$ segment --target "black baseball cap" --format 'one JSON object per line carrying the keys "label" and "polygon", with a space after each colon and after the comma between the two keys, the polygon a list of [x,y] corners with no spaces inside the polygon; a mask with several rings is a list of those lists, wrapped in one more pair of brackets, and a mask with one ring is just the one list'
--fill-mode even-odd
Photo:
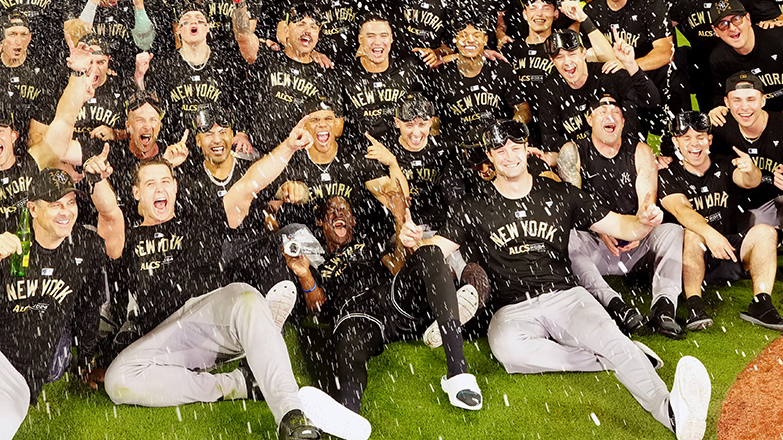
{"label": "black baseball cap", "polygon": [[710,20],[712,25],[716,26],[724,17],[738,15],[743,16],[747,14],[747,12],[743,4],[738,0],[720,0],[712,4],[709,13]]}
{"label": "black baseball cap", "polygon": [[77,190],[71,178],[67,172],[63,170],[55,168],[45,168],[33,176],[29,189],[28,196],[28,200],[32,201],[41,200],[51,203],[56,201],[71,192],[76,192],[83,195],[81,191]]}
{"label": "black baseball cap", "polygon": [[728,78],[726,82],[725,94],[728,95],[728,93],[734,90],[745,89],[755,89],[764,94],[764,86],[761,80],[755,75],[748,71],[739,71]]}
{"label": "black baseball cap", "polygon": [[0,17],[0,26],[3,30],[3,39],[5,36],[5,30],[12,27],[21,26],[31,29],[27,16],[22,13],[18,12],[13,12],[11,13]]}
{"label": "black baseball cap", "polygon": [[94,51],[93,54],[96,55],[102,55],[111,56],[111,48],[107,40],[100,36],[94,33],[88,33],[79,40],[79,42],[84,43],[89,46],[96,46],[100,47],[100,51]]}
{"label": "black baseball cap", "polygon": [[618,101],[611,94],[605,93],[604,94],[592,98],[589,105],[592,111],[593,111],[602,106],[607,105],[613,105],[619,107]]}
{"label": "black baseball cap", "polygon": [[321,10],[315,5],[311,3],[300,3],[290,8],[287,12],[285,22],[296,23],[308,17],[309,17],[318,24],[322,24],[324,20]]}
{"label": "black baseball cap", "polygon": [[130,96],[126,104],[127,114],[138,109],[148,103],[162,116],[164,115],[162,110],[160,101],[154,91],[142,90],[138,90]]}
{"label": "black baseball cap", "polygon": [[710,133],[712,126],[708,115],[704,113],[696,111],[682,111],[676,116],[674,120],[669,123],[669,130],[673,136],[677,137],[682,136],[690,129],[703,133]]}
{"label": "black baseball cap", "polygon": [[482,145],[485,150],[496,149],[503,147],[508,140],[521,144],[527,142],[529,135],[529,128],[523,123],[515,120],[499,119],[485,128],[482,137]]}
{"label": "black baseball cap", "polygon": [[583,46],[581,39],[578,33],[570,29],[558,30],[553,31],[549,37],[544,41],[544,47],[547,54],[551,57],[555,57],[561,49],[568,51],[573,51]]}
{"label": "black baseball cap", "polygon": [[193,126],[195,133],[204,133],[210,131],[215,124],[223,128],[233,128],[234,123],[234,119],[231,113],[218,104],[212,103],[198,106],[195,116],[193,118]]}
{"label": "black baseball cap", "polygon": [[341,100],[337,97],[318,96],[305,100],[302,105],[302,109],[303,117],[317,111],[332,111],[335,115],[335,117],[339,118],[343,117],[343,109]]}
{"label": "black baseball cap", "polygon": [[406,95],[400,99],[399,103],[395,110],[395,116],[402,121],[411,121],[417,118],[417,117],[423,120],[430,120],[434,115],[434,109],[432,103],[419,93],[415,92]]}

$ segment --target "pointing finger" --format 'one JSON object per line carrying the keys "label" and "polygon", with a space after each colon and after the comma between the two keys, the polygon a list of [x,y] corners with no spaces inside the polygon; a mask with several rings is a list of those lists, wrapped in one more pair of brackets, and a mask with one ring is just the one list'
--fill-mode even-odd
{"label": "pointing finger", "polygon": [[108,142],[104,144],[104,147],[102,152],[100,155],[100,157],[104,159],[104,160],[108,158],[110,147],[109,143]]}
{"label": "pointing finger", "polygon": [[299,129],[300,130],[304,129],[305,124],[306,124],[310,117],[309,115],[305,115],[297,124],[294,129],[295,130]]}
{"label": "pointing finger", "polygon": [[749,155],[741,150],[740,150],[735,146],[732,147],[732,148],[739,157],[749,157]]}
{"label": "pointing finger", "polygon": [[189,129],[186,129],[184,132],[181,140],[180,143],[184,143],[187,141],[189,134]]}
{"label": "pointing finger", "polygon": [[413,223],[413,222],[410,210],[409,208],[406,208],[405,213],[405,222],[408,223]]}

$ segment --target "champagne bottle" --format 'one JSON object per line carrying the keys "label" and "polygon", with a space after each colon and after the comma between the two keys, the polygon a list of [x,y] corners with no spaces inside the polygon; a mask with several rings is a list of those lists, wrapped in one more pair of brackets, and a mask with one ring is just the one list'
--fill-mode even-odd
{"label": "champagne bottle", "polygon": [[24,206],[21,211],[18,226],[16,233],[20,240],[22,248],[22,253],[20,254],[15,253],[11,255],[11,272],[12,276],[22,277],[26,275],[29,264],[29,258],[31,247],[31,216],[28,207]]}

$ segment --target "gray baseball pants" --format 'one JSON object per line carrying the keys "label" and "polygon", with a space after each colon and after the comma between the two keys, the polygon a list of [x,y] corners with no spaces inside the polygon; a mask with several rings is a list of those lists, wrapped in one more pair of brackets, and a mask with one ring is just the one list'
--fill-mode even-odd
{"label": "gray baseball pants", "polygon": [[783,217],[783,196],[778,196],[759,207],[751,210],[750,209],[751,217],[750,227],[760,224],[766,224],[776,228],[780,228],[782,223],[780,218]]}
{"label": "gray baseball pants", "polygon": [[644,409],[651,413],[656,420],[671,429],[668,410],[669,392],[664,382],[660,379],[646,355],[621,332],[602,306],[582,286],[567,290],[550,292],[520,303],[504,306],[492,317],[488,333],[489,342],[493,355],[501,362],[508,373],[534,374],[548,372],[590,372],[613,370],[618,380],[623,383]]}
{"label": "gray baseball pants", "polygon": [[114,403],[155,407],[172,406],[195,402],[212,402],[222,399],[247,398],[246,381],[238,369],[230,373],[213,374],[203,371],[214,368],[220,362],[246,354],[249,366],[277,423],[291,410],[303,408],[297,393],[299,389],[293,374],[287,349],[279,328],[275,324],[265,297],[249,284],[235,283],[190,300],[181,308],[152,331],[123,350],[108,368],[105,378],[105,389]]}
{"label": "gray baseball pants", "polygon": [[652,290],[652,305],[661,297],[667,297],[676,308],[678,297],[682,290],[682,264],[683,230],[680,225],[665,223],[654,228],[647,237],[641,240],[639,246],[628,252],[621,253],[619,257],[615,257],[597,235],[585,231],[571,230],[569,241],[569,257],[572,263],[572,268],[580,283],[606,308],[613,298],[621,296],[604,280],[603,275],[626,275],[648,252],[654,255],[654,272]]}
{"label": "gray baseball pants", "polygon": [[0,440],[11,440],[18,430],[26,416],[30,403],[30,391],[25,379],[13,366],[4,355],[0,352]]}

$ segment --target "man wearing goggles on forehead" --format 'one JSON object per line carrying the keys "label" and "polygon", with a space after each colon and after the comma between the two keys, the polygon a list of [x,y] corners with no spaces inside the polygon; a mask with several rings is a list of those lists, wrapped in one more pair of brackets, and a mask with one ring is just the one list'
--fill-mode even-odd
{"label": "man wearing goggles on forehead", "polygon": [[713,321],[706,312],[702,296],[702,286],[705,281],[710,285],[722,285],[751,276],[754,296],[747,311],[740,314],[741,318],[754,324],[777,330],[783,330],[783,320],[774,306],[770,295],[775,279],[777,264],[777,231],[769,225],[758,224],[748,229],[739,223],[743,215],[741,190],[754,188],[761,183],[762,173],[748,154],[734,146],[733,158],[709,152],[713,137],[710,133],[711,125],[707,115],[697,112],[683,112],[676,117],[670,127],[675,145],[678,149],[678,159],[659,173],[661,205],[674,216],[685,229],[683,256],[683,284],[688,312],[687,329],[695,331],[713,326]]}
{"label": "man wearing goggles on forehead", "polygon": [[752,213],[751,224],[763,223],[780,228],[783,214],[783,166],[783,154],[778,145],[779,140],[783,138],[783,113],[765,110],[768,101],[762,81],[755,75],[747,71],[740,71],[731,76],[726,82],[724,103],[728,107],[720,107],[710,111],[710,117],[715,127],[713,131],[715,139],[713,150],[724,155],[734,155],[728,146],[735,146],[750,156],[762,172],[762,182],[758,187],[743,191],[743,196]]}
{"label": "man wearing goggles on forehead", "polygon": [[[678,366],[671,395],[653,369],[661,360],[649,349],[628,339],[586,289],[578,286],[568,260],[569,230],[576,227],[614,235],[629,241],[641,239],[662,221],[662,213],[649,195],[637,215],[622,215],[608,210],[583,191],[571,185],[532,175],[527,170],[527,130],[521,122],[500,120],[489,127],[484,134],[486,153],[496,170],[497,177],[478,197],[465,199],[455,206],[444,227],[431,239],[422,241],[422,229],[408,218],[400,235],[404,244],[413,248],[435,245],[447,256],[463,243],[473,244],[478,248],[481,265],[487,270],[496,311],[490,325],[488,337],[492,353],[510,373],[533,374],[548,372],[614,370],[617,377],[654,418],[677,434],[679,439],[701,439],[704,433],[710,392],[710,378],[704,366],[693,357],[683,357]],[[693,387],[687,393],[681,386]]]}
{"label": "man wearing goggles on forehead", "polygon": [[764,29],[752,25],[750,17],[740,0],[720,0],[713,3],[710,12],[712,27],[716,35],[723,41],[710,54],[710,67],[712,72],[713,94],[713,105],[717,107],[722,105],[723,90],[729,77],[740,70],[750,70],[763,81],[766,90],[769,94],[768,111],[783,112],[783,29],[778,28]]}
{"label": "man wearing goggles on forehead", "polygon": [[544,83],[544,89],[550,92],[542,99],[540,115],[542,140],[544,151],[556,154],[566,142],[589,138],[590,127],[586,122],[586,116],[589,112],[589,103],[595,97],[607,93],[615,97],[622,108],[627,124],[628,133],[634,135],[640,132],[640,126],[635,107],[653,108],[660,104],[660,96],[654,84],[639,67],[634,56],[634,49],[616,35],[614,46],[614,54],[627,70],[614,71],[598,63],[587,63],[586,52],[576,32],[569,30],[552,33],[545,43],[545,47],[559,74],[550,76]]}
{"label": "man wearing goggles on forehead", "polygon": [[[573,269],[582,285],[606,308],[624,332],[631,333],[639,329],[644,322],[644,317],[634,308],[627,305],[622,298],[602,277],[608,275],[624,275],[643,266],[649,255],[654,259],[650,324],[654,330],[667,337],[678,339],[682,337],[682,330],[674,319],[678,295],[682,289],[682,227],[667,223],[654,228],[646,237],[627,241],[615,238],[612,234],[597,234],[571,230],[569,253]],[[623,214],[632,214],[643,209],[647,200],[655,200],[657,188],[657,165],[651,148],[633,136],[623,132],[624,124],[623,112],[613,97],[605,95],[591,103],[591,113],[586,119],[592,130],[590,138],[567,143],[561,150],[558,160],[559,171],[564,180],[582,188],[604,204]]]}

